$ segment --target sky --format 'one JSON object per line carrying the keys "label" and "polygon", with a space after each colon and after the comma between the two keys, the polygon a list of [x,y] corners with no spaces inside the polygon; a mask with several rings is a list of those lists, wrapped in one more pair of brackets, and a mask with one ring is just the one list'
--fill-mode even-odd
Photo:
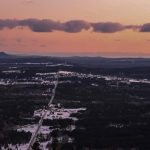
{"label": "sky", "polygon": [[150,0],[0,0],[0,51],[3,51],[11,53],[41,55],[73,55],[106,56],[114,57],[120,56],[143,57],[150,56]]}

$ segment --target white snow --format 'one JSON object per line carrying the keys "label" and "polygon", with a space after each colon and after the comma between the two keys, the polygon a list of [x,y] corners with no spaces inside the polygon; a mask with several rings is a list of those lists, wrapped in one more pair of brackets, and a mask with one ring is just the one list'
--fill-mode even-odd
{"label": "white snow", "polygon": [[51,132],[53,131],[49,129],[51,128],[48,126],[41,126],[40,131],[39,129],[39,134],[44,134],[45,135],[50,133]]}
{"label": "white snow", "polygon": [[93,83],[91,85],[96,87],[100,86],[98,85],[99,84]]}
{"label": "white snow", "polygon": [[[62,107],[61,108],[61,104],[57,105],[57,107],[55,105],[51,104],[51,108],[49,110],[45,110],[41,109],[34,111],[34,117],[41,117],[45,112],[45,111],[47,112],[45,118],[43,119],[52,119],[50,120],[57,119],[73,119],[74,121],[78,120],[78,119],[74,117],[70,117],[71,114],[78,113],[78,112],[83,110],[84,111],[87,109],[85,108],[68,109],[66,109]],[[31,124],[27,125],[18,127],[17,131],[19,132],[20,131],[31,132],[32,134],[35,133],[36,130],[38,126],[37,124]],[[49,128],[51,127],[49,126],[44,126],[42,125],[38,133],[39,134],[43,134],[41,135],[46,136],[54,130]],[[48,142],[52,142],[50,140],[48,141],[39,143],[41,144],[39,145],[43,148],[42,149],[46,150],[46,144],[47,146]],[[17,144],[19,150],[23,150],[27,149],[28,144],[24,144],[26,145],[18,145]],[[66,130],[71,131],[73,131],[76,127],[75,125],[71,125],[67,127]],[[68,137],[68,142],[72,142],[73,140],[72,138]],[[16,145],[12,146],[12,145],[9,147],[13,149],[11,150],[15,150],[15,147]],[[60,140],[63,140],[63,137],[60,137]],[[58,106],[60,108],[57,108]],[[1,149],[4,150],[6,149]]]}
{"label": "white snow", "polygon": [[47,73],[36,73],[36,75],[41,76],[54,75],[56,75],[56,72],[49,72]]}
{"label": "white snow", "polygon": [[8,144],[8,148],[1,147],[2,149],[3,150],[9,150],[7,149],[16,150],[27,150],[28,144],[18,144],[16,145]]}
{"label": "white snow", "polygon": [[2,71],[2,73],[9,74],[14,73],[18,73],[18,74],[22,72],[19,70],[5,70],[7,71]]}
{"label": "white snow", "polygon": [[[51,119],[49,120],[58,119],[72,119],[76,121],[77,119],[78,121],[78,119],[74,117],[70,117],[71,114],[77,113],[82,110],[84,111],[87,109],[85,108],[70,109],[59,108],[55,108],[53,105],[50,110],[48,110],[46,115],[44,119]],[[42,116],[43,112],[42,110],[36,110],[34,113],[34,117],[41,116]]]}
{"label": "white snow", "polygon": [[63,74],[68,75],[70,74],[71,75],[75,72],[65,71],[59,71],[59,74]]}
{"label": "white snow", "polygon": [[22,131],[34,133],[36,130],[38,126],[37,124],[29,125],[31,124],[23,126],[22,126],[17,129],[17,131],[21,131],[20,132]]}

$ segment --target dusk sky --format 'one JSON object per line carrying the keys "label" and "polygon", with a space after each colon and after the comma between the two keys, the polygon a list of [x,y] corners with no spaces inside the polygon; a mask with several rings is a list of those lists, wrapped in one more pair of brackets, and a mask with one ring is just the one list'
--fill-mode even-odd
{"label": "dusk sky", "polygon": [[75,55],[91,55],[122,56],[150,56],[150,0],[0,0],[0,51],[3,51],[11,53],[45,55],[57,54],[58,55],[64,54]]}

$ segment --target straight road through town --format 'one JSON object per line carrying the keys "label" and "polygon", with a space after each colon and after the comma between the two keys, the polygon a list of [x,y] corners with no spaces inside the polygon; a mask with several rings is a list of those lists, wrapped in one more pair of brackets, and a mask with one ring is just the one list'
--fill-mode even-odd
{"label": "straight road through town", "polygon": [[[36,131],[35,132],[32,136],[28,146],[27,150],[32,150],[32,147],[35,142],[39,131],[41,126],[42,126],[43,122],[44,119],[47,113],[47,110],[43,109],[42,111],[44,112],[43,115],[42,115],[37,127]],[[52,95],[50,100],[48,104],[48,110],[51,106],[51,104],[52,104],[56,93],[56,89],[58,85],[58,72],[55,76],[56,79],[55,84],[55,85],[52,91]]]}

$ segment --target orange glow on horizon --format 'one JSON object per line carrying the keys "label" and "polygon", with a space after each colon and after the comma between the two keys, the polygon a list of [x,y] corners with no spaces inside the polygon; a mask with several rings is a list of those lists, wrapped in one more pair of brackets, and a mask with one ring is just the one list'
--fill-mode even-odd
{"label": "orange glow on horizon", "polygon": [[[63,53],[71,53],[75,54],[82,53],[129,53],[135,54],[137,53],[150,54],[149,48],[150,44],[150,33],[142,33],[134,31],[128,30],[123,31],[115,33],[95,33],[89,30],[78,33],[68,33],[60,31],[56,31],[51,33],[45,33],[33,32],[28,29],[29,28],[23,29],[16,28],[11,30],[8,29],[0,30],[0,50],[3,51],[14,52],[26,54],[40,54]],[[149,22],[150,14],[150,1],[146,0],[125,0],[127,1],[119,0],[108,1],[104,0],[88,0],[84,1],[78,0],[65,0],[61,1],[57,0],[33,0],[30,3],[25,0],[2,0],[0,3],[0,19],[14,18],[18,19],[31,18],[45,19],[46,18],[58,21],[66,21],[74,19],[79,19],[91,22],[103,22],[107,21],[114,22],[118,22],[127,25],[141,25],[145,23]]]}

